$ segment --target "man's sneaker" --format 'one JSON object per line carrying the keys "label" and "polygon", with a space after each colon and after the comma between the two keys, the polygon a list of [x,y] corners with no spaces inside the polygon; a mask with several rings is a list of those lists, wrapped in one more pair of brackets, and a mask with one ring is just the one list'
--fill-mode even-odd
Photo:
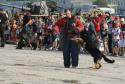
{"label": "man's sneaker", "polygon": [[120,55],[117,54],[113,56],[117,57]]}
{"label": "man's sneaker", "polygon": [[79,66],[72,66],[72,68],[77,68]]}
{"label": "man's sneaker", "polygon": [[53,50],[53,47],[50,47],[49,50]]}
{"label": "man's sneaker", "polygon": [[0,47],[5,47],[5,45],[1,45]]}
{"label": "man's sneaker", "polygon": [[65,68],[70,68],[70,66],[65,66]]}

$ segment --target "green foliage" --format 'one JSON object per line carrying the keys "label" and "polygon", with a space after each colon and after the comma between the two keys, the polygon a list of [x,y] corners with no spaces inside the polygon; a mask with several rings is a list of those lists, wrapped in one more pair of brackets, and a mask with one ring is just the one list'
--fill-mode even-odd
{"label": "green foliage", "polygon": [[56,11],[57,9],[57,2],[56,2],[52,0],[45,0],[48,7],[51,11],[52,12]]}
{"label": "green foliage", "polygon": [[49,7],[56,7],[57,5],[58,4],[54,1],[49,0],[49,1],[46,2]]}
{"label": "green foliage", "polygon": [[95,0],[94,3],[95,4],[101,7],[107,7],[107,3],[108,4],[106,0]]}

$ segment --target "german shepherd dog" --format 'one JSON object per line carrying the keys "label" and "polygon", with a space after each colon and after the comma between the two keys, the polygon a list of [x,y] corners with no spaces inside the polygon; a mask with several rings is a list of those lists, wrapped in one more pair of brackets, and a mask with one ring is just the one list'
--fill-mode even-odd
{"label": "german shepherd dog", "polygon": [[104,55],[96,46],[96,44],[92,42],[92,41],[89,37],[89,35],[87,35],[86,31],[83,31],[82,33],[81,31],[80,38],[72,38],[72,40],[73,40],[77,43],[81,45],[83,45],[85,41],[85,48],[91,55],[93,57],[94,65],[92,68],[96,69],[100,69],[102,66],[100,62],[102,58],[103,58],[105,62],[110,63],[114,63],[115,61],[116,60],[111,60]]}

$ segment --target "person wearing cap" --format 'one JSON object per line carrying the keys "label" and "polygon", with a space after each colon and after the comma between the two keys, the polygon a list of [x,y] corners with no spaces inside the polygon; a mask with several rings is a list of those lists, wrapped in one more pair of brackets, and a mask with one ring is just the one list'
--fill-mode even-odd
{"label": "person wearing cap", "polygon": [[2,11],[4,10],[0,8],[0,39],[1,37],[0,43],[1,43],[0,47],[4,47],[5,45],[5,39],[4,32],[7,19],[7,15],[5,11]]}
{"label": "person wearing cap", "polygon": [[79,56],[78,58],[80,47],[79,49],[79,44],[75,43],[72,39],[73,38],[78,37],[80,32],[84,29],[83,26],[82,21],[81,23],[80,19],[76,18],[74,18],[70,9],[68,9],[65,11],[66,15],[65,17],[57,21],[56,25],[54,25],[58,28],[61,28],[62,31],[61,31],[63,34],[63,51],[64,67],[67,68],[68,68],[72,65],[73,68],[77,67],[78,65]]}
{"label": "person wearing cap", "polygon": [[123,18],[120,19],[121,26],[120,29],[121,27],[120,38],[119,44],[120,48],[119,53],[120,56],[124,56],[124,52],[125,44],[125,19]]}
{"label": "person wearing cap", "polygon": [[121,30],[120,27],[120,23],[115,23],[115,26],[112,30],[112,47],[113,51],[112,49],[112,54],[115,56],[119,56],[119,43]]}

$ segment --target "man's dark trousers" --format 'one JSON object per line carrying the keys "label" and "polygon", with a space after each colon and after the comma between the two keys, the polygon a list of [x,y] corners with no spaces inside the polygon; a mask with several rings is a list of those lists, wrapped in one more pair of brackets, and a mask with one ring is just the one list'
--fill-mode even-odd
{"label": "man's dark trousers", "polygon": [[80,49],[78,44],[74,42],[68,37],[63,37],[63,52],[64,66],[67,68],[69,68],[72,63],[72,67],[77,67],[78,65],[79,57],[78,57]]}
{"label": "man's dark trousers", "polygon": [[5,46],[5,40],[4,29],[5,29],[3,24],[0,24],[0,32],[1,42],[0,40],[1,45],[0,46],[3,47]]}

